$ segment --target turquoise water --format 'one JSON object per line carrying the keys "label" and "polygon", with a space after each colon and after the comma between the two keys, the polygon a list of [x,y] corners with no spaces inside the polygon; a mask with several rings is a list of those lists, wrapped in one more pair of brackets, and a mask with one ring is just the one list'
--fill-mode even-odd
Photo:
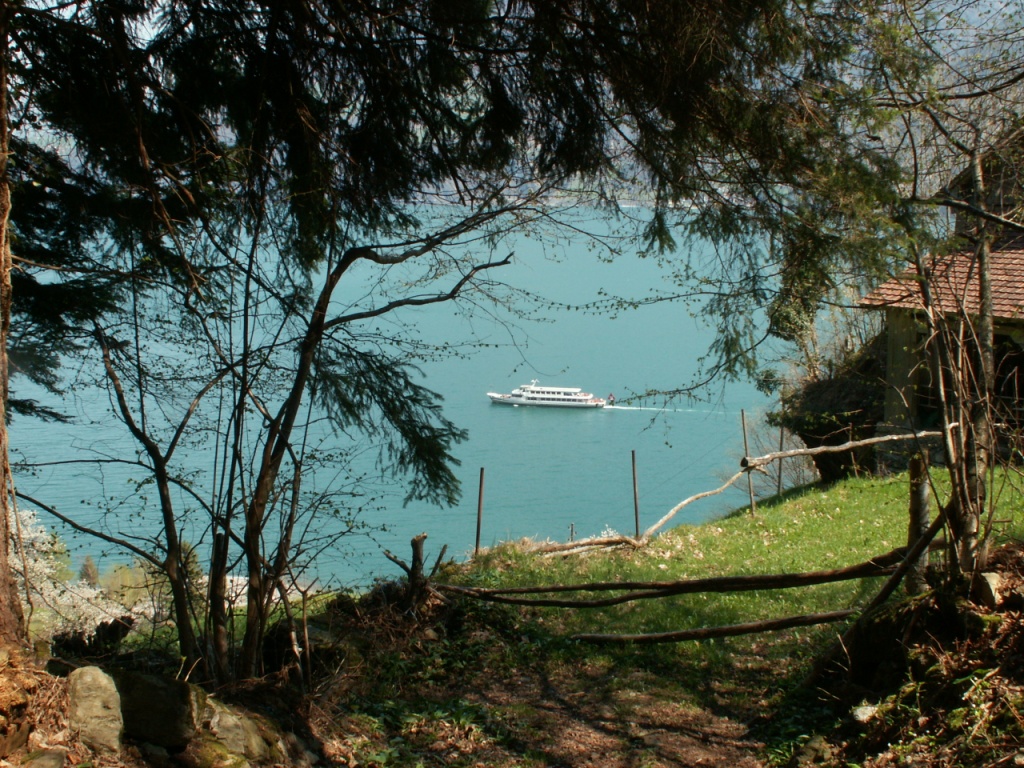
{"label": "turquoise water", "polygon": [[[740,411],[745,408],[750,423],[768,406],[764,398],[746,383],[714,388],[706,402],[629,401],[630,395],[653,389],[676,388],[691,383],[713,333],[678,304],[658,304],[614,317],[567,309],[548,309],[544,322],[512,321],[508,315],[467,317],[444,305],[405,314],[424,339],[481,344],[471,355],[423,363],[424,383],[444,396],[446,416],[470,432],[469,440],[455,448],[464,495],[457,507],[441,509],[422,503],[402,504],[406,489],[398,482],[388,481],[383,510],[367,517],[367,524],[388,526],[371,538],[346,536],[318,556],[314,569],[322,583],[362,583],[397,570],[381,553],[385,548],[406,559],[411,536],[427,532],[429,556],[447,544],[450,556],[465,557],[474,547],[480,473],[484,469],[482,545],[523,537],[562,540],[610,531],[634,532],[632,454],[636,455],[641,529],[648,527],[687,496],[717,487],[737,470],[743,451]],[[60,464],[18,477],[18,488],[93,526],[139,540],[154,530],[147,507],[138,497],[124,501],[132,479],[142,474],[124,466]],[[501,276],[510,283],[570,306],[585,304],[603,291],[638,296],[665,279],[651,261],[625,257],[610,264],[569,248],[564,261],[546,259],[539,248],[524,242],[517,247],[516,263]],[[107,397],[83,394],[72,406],[79,423],[69,426],[15,420],[10,433],[16,457],[50,462],[100,456],[122,456],[135,450],[118,425],[106,417]],[[578,386],[603,397],[613,392],[621,405],[601,410],[519,408],[490,404],[486,391],[506,391],[534,379],[549,385]],[[699,522],[746,503],[745,487],[694,504],[678,515],[675,522]],[[111,561],[121,556],[94,541],[76,539],[65,529],[56,529],[73,542],[76,559],[88,552]],[[104,505],[117,508],[117,515],[104,515]]]}

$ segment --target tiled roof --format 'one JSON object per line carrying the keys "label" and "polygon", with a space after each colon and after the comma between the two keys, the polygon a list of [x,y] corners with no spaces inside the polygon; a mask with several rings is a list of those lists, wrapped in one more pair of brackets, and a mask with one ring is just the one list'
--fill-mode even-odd
{"label": "tiled roof", "polygon": [[[972,253],[961,252],[936,261],[932,268],[932,300],[935,307],[946,313],[953,313],[963,310],[970,314],[976,314],[978,309],[977,267]],[[1010,246],[991,252],[991,274],[994,318],[1002,320],[1024,320],[1024,244],[1019,241]],[[876,308],[897,307],[909,309],[924,309],[916,274],[911,269],[904,273],[884,283],[860,300],[860,306]]]}

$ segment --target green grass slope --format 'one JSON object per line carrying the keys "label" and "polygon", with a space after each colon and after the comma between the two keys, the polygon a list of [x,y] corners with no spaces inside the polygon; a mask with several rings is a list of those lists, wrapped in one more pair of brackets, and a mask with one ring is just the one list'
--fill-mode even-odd
{"label": "green grass slope", "polygon": [[[353,628],[339,657],[337,674],[321,685],[314,708],[323,714],[321,735],[337,754],[363,765],[579,765],[784,764],[797,759],[815,732],[829,734],[832,745],[811,758],[829,765],[887,765],[885,755],[907,755],[886,744],[874,763],[867,759],[868,734],[844,731],[850,704],[801,686],[816,659],[849,624],[841,623],[721,639],[654,645],[597,645],[571,640],[576,633],[654,633],[749,622],[862,607],[877,593],[882,581],[878,577],[796,589],[683,595],[588,609],[499,606],[455,595],[436,600],[415,616],[399,616],[363,600],[339,621]],[[447,566],[435,582],[493,588],[621,581],[656,581],[829,570],[860,563],[907,543],[908,477],[855,478],[829,487],[806,487],[758,505],[756,516],[745,510],[703,525],[677,527],[640,549],[623,548],[572,554],[539,554],[521,542],[495,547],[466,564]],[[1000,539],[1020,537],[1024,497],[1005,476],[994,496],[992,522]],[[911,742],[921,735],[888,716],[886,735]],[[910,709],[891,697],[886,713]],[[932,722],[917,711],[914,722]]]}

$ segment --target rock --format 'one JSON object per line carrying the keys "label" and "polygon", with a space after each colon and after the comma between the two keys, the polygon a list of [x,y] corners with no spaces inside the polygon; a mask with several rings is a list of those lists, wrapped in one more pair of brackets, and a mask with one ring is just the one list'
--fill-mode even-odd
{"label": "rock", "polygon": [[832,747],[826,739],[820,735],[814,736],[796,752],[790,762],[791,766],[806,766],[828,762],[833,757],[833,751]]}
{"label": "rock", "polygon": [[138,745],[139,752],[146,760],[147,764],[154,766],[169,766],[171,763],[170,755],[165,748],[153,744],[143,743]]}
{"label": "rock", "polygon": [[871,705],[862,705],[853,708],[851,712],[853,717],[858,723],[865,724],[875,717],[878,711],[878,707]]}
{"label": "rock", "polygon": [[1002,623],[1004,617],[997,613],[986,613],[978,611],[966,610],[961,613],[959,617],[965,636],[971,639],[979,639],[984,636]]}
{"label": "rock", "polygon": [[120,698],[113,679],[98,667],[83,667],[72,672],[68,678],[69,702],[69,724],[72,730],[78,732],[82,742],[91,749],[98,752],[116,752],[120,750],[123,727]]}
{"label": "rock", "polygon": [[209,708],[213,711],[209,723],[210,731],[224,746],[231,753],[242,755],[251,760],[259,762],[267,759],[270,755],[270,749],[257,724],[252,718],[237,714],[219,701],[209,700]]}
{"label": "rock", "polygon": [[67,752],[62,749],[47,749],[29,754],[20,764],[25,768],[63,768]]}
{"label": "rock", "polygon": [[175,758],[176,763],[193,768],[204,768],[208,766],[219,768],[250,768],[250,764],[242,754],[234,753],[227,749],[224,744],[208,732],[204,732],[200,737],[193,740],[188,746],[186,750]]}
{"label": "rock", "polygon": [[172,752],[183,750],[196,735],[207,699],[202,690],[183,681],[135,672],[124,672],[119,675],[117,682],[122,701],[125,735],[137,741],[160,746]]}
{"label": "rock", "polygon": [[992,572],[980,573],[973,583],[971,597],[974,602],[989,610],[995,609],[1000,600],[1000,592],[1002,581],[1000,574]]}

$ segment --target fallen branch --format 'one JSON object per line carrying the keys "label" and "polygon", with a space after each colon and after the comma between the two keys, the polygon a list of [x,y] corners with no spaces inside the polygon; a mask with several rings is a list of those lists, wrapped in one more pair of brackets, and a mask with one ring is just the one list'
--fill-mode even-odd
{"label": "fallen branch", "polygon": [[809,626],[840,621],[854,614],[856,610],[844,610],[835,612],[804,615],[742,624],[659,633],[626,635],[606,634],[577,634],[570,638],[583,642],[603,644],[619,643],[648,644],[701,640],[774,631],[802,626]]}
{"label": "fallen branch", "polygon": [[747,470],[742,470],[731,478],[722,486],[714,490],[702,492],[689,497],[678,504],[657,522],[646,530],[641,536],[639,542],[646,543],[654,533],[662,527],[670,520],[681,510],[690,504],[701,499],[722,493],[734,484],[745,475]]}
{"label": "fallen branch", "polygon": [[628,536],[622,535],[617,536],[586,538],[564,543],[554,542],[544,542],[529,547],[528,551],[544,555],[555,554],[572,554],[594,548],[605,548],[617,546],[629,546],[635,548],[642,546],[643,542]]}
{"label": "fallen branch", "polygon": [[609,548],[617,546],[641,547],[646,541],[623,535],[599,537],[580,539],[568,542],[534,542],[527,539],[520,540],[517,545],[522,551],[534,554],[545,555],[559,555],[574,554],[598,548]]}
{"label": "fallen branch", "polygon": [[[633,601],[696,593],[712,593],[793,588],[889,574],[904,557],[904,550],[897,549],[866,562],[844,568],[804,573],[717,577],[666,582],[607,582],[573,585],[509,588],[480,588],[449,585],[434,585],[437,590],[491,602],[537,607],[582,608],[606,607]],[[553,598],[517,597],[523,595],[575,592],[623,591],[630,590],[624,594],[605,598],[569,600]]]}
{"label": "fallen branch", "polygon": [[924,439],[934,437],[942,437],[944,433],[940,431],[924,431],[900,435],[898,434],[881,436],[852,441],[840,445],[809,448],[795,449],[770,453],[760,457],[744,457],[739,464],[746,470],[750,470],[771,463],[772,461],[800,456],[811,456],[825,453],[842,452],[856,448],[889,442]]}

